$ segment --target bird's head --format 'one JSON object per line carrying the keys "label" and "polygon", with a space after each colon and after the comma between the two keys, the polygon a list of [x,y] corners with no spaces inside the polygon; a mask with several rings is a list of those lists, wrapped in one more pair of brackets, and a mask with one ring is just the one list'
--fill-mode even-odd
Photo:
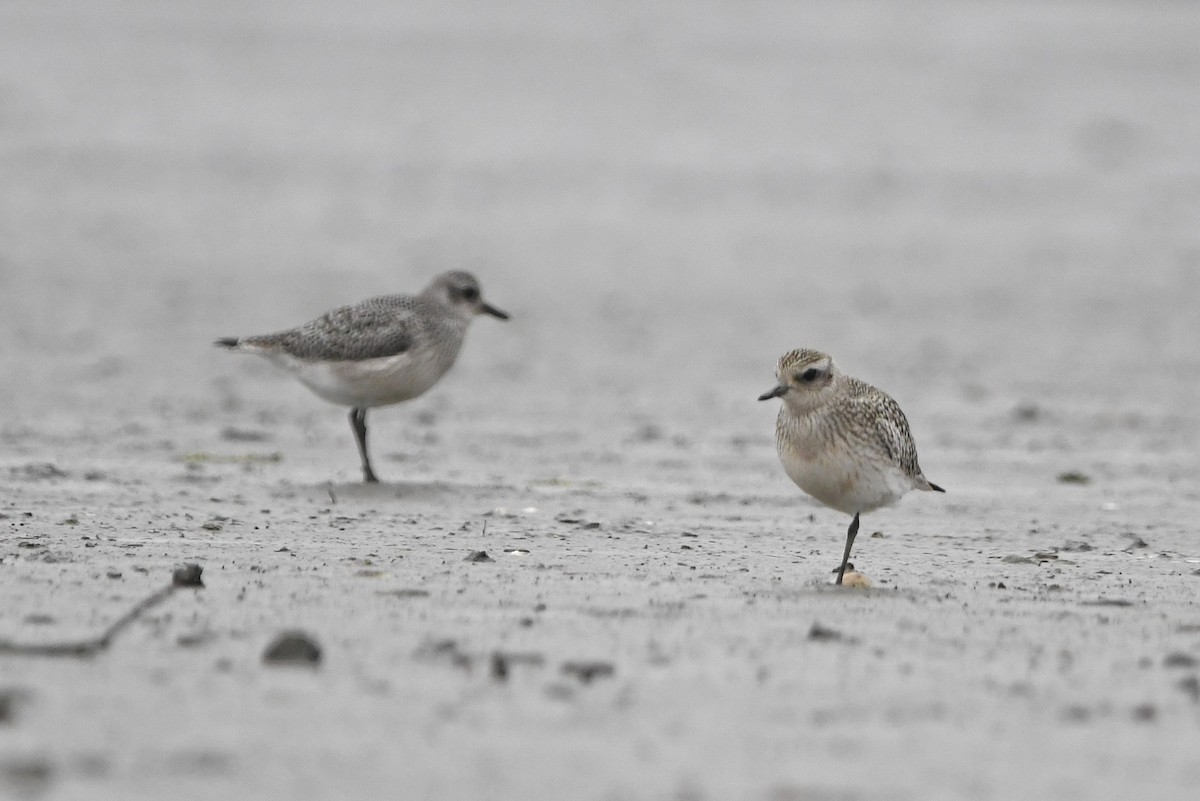
{"label": "bird's head", "polygon": [[440,275],[424,290],[423,295],[444,304],[468,317],[480,314],[486,314],[506,321],[510,315],[484,301],[479,283],[472,273],[462,271],[451,271]]}
{"label": "bird's head", "polygon": [[776,367],[777,386],[759,396],[760,402],[778,397],[795,410],[800,411],[819,405],[827,393],[832,392],[840,374],[831,356],[819,351],[805,348],[789,351],[780,358]]}

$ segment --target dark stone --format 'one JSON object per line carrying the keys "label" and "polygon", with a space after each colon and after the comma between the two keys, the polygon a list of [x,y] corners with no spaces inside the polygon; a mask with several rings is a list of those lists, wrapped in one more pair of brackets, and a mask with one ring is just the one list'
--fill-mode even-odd
{"label": "dark stone", "polygon": [[322,656],[321,648],[313,639],[303,632],[291,631],[279,634],[264,653],[263,660],[266,664],[283,665],[300,665],[315,666],[320,663]]}
{"label": "dark stone", "polygon": [[844,639],[844,635],[839,631],[823,626],[815,621],[810,628],[807,637],[809,640],[822,641],[839,641]]}
{"label": "dark stone", "polygon": [[597,661],[564,662],[561,667],[561,672],[566,675],[576,677],[582,684],[589,684],[593,679],[612,677],[615,673],[615,667],[611,662]]}
{"label": "dark stone", "polygon": [[1166,656],[1163,663],[1164,667],[1175,668],[1189,668],[1196,667],[1200,662],[1196,657],[1181,651],[1176,651]]}
{"label": "dark stone", "polygon": [[498,652],[493,652],[490,657],[489,664],[489,672],[491,677],[496,681],[503,682],[507,680],[509,673],[509,667],[507,658],[502,654]]}
{"label": "dark stone", "polygon": [[190,587],[203,588],[204,586],[201,576],[204,569],[199,565],[194,563],[187,563],[175,569],[172,574],[172,586],[177,587]]}

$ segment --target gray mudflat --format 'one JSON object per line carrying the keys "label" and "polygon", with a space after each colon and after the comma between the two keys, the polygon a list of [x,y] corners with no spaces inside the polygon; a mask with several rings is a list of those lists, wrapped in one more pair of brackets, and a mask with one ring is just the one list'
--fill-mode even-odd
{"label": "gray mudflat", "polygon": [[[1200,782],[1200,150],[1200,17],[1189,3],[648,4],[242,3],[139,4],[83,1],[0,5],[0,644],[62,643],[96,636],[165,584],[180,562],[203,565],[205,589],[177,589],[89,658],[0,653],[0,798],[196,798],[645,799],[1192,799]],[[455,370],[425,398],[369,417],[380,487],[362,487],[347,417],[263,363],[211,348],[214,337],[276,330],[369,295],[418,289],[438,270],[470,268],[513,321],[478,320]],[[853,561],[876,585],[869,592],[831,590],[847,519],[808,501],[785,478],[773,452],[774,404],[757,402],[782,351],[805,344],[832,352],[844,369],[889,391],[908,412],[927,475],[947,488],[866,517]],[[286,632],[298,635],[267,664],[262,656]]]}

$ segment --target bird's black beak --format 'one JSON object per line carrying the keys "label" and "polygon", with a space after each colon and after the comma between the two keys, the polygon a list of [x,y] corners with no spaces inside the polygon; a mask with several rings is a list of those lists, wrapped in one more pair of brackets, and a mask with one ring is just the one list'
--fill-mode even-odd
{"label": "bird's black beak", "polygon": [[788,390],[787,386],[777,385],[776,387],[758,397],[758,401],[764,401],[784,395]]}
{"label": "bird's black beak", "polygon": [[487,303],[482,303],[480,309],[482,312],[502,320],[508,320],[509,316],[507,313]]}

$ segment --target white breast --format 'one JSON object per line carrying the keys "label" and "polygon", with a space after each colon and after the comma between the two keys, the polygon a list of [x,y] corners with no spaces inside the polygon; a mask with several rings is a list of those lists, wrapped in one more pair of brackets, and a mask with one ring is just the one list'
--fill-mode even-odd
{"label": "white breast", "polygon": [[805,492],[827,506],[848,514],[867,512],[893,503],[914,486],[912,479],[883,455],[842,438],[825,436],[813,428],[811,421],[794,420],[781,431],[777,441],[780,460],[788,476]]}

